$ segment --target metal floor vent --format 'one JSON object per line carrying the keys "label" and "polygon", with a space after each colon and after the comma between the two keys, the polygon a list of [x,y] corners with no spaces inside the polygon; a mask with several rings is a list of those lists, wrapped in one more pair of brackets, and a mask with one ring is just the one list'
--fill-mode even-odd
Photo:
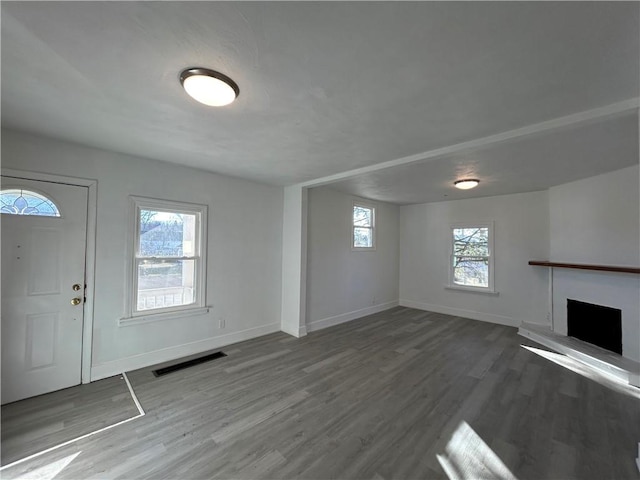
{"label": "metal floor vent", "polygon": [[194,366],[203,363],[227,356],[224,352],[217,352],[215,353],[196,358],[190,360],[166,367],[151,371],[155,377],[163,376],[173,372]]}

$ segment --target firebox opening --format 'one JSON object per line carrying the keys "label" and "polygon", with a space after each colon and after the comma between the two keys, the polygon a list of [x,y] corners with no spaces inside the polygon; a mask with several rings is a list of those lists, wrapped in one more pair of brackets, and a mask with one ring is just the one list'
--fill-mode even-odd
{"label": "firebox opening", "polygon": [[567,299],[567,313],[568,335],[581,340],[622,355],[622,345],[621,310],[614,308],[582,302],[577,300]]}

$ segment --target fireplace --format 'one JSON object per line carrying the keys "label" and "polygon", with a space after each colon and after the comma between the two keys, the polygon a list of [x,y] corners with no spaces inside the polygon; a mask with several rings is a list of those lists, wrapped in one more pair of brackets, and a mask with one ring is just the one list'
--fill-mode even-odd
{"label": "fireplace", "polygon": [[567,319],[568,335],[616,353],[622,355],[622,311],[619,309],[567,299]]}

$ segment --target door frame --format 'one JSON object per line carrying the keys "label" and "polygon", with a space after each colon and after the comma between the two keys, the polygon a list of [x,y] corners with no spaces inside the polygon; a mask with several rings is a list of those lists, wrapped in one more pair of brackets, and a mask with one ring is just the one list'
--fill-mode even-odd
{"label": "door frame", "polygon": [[19,179],[41,181],[84,187],[88,188],[85,258],[85,264],[86,300],[83,304],[83,321],[81,365],[81,380],[83,384],[91,382],[93,326],[94,319],[95,277],[96,249],[97,207],[97,180],[54,174],[6,168],[2,168],[0,172],[2,176]]}

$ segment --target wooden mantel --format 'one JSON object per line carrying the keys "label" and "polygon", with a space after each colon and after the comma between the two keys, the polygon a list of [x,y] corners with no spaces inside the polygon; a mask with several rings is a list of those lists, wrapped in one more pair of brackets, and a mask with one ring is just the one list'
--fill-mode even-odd
{"label": "wooden mantel", "polygon": [[614,272],[623,273],[640,274],[640,267],[622,266],[597,265],[587,264],[579,264],[543,261],[532,261],[534,260],[528,262],[529,265],[538,266],[563,268],[576,269],[600,271]]}

